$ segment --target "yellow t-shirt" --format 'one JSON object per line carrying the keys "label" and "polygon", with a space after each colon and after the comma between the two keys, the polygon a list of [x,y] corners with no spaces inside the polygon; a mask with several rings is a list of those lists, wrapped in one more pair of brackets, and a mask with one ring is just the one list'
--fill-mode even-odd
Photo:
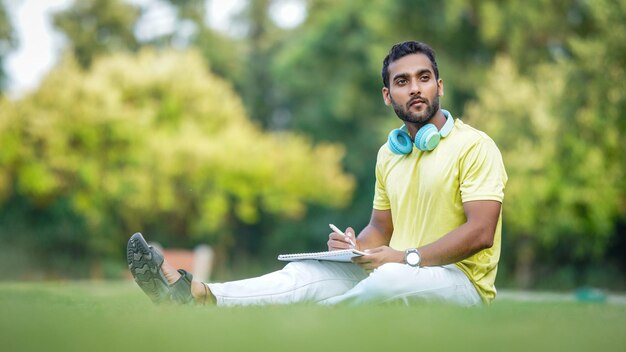
{"label": "yellow t-shirt", "polygon": [[[389,246],[397,250],[418,247],[432,243],[466,222],[463,206],[464,202],[480,200],[493,200],[502,202],[507,177],[500,152],[492,139],[482,132],[477,130],[457,119],[450,134],[441,140],[439,144],[433,151],[427,152],[421,151],[414,147],[410,155],[397,155],[391,152],[386,144],[379,149],[376,166],[376,185],[373,208],[379,210],[391,210],[394,231]],[[502,216],[500,215],[492,247],[481,251],[470,257],[455,264],[472,280],[484,302],[490,302],[495,298],[496,290],[494,285],[500,253]]]}

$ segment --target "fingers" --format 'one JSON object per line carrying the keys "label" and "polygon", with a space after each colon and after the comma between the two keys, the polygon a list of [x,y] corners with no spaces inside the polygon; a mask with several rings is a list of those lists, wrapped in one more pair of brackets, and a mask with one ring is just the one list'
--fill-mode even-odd
{"label": "fingers", "polygon": [[365,250],[368,254],[363,256],[352,258],[352,262],[360,266],[364,271],[371,272],[380,266],[385,263],[384,256],[381,256],[381,253],[383,253],[387,247],[386,246],[383,246]]}
{"label": "fingers", "polygon": [[355,245],[356,248],[356,237],[354,229],[352,227],[348,227],[345,232],[345,235],[349,238],[349,242],[350,242]]}
{"label": "fingers", "polygon": [[378,265],[370,260],[365,256],[361,256],[363,257],[357,257],[352,259],[353,263],[357,264],[358,265],[364,270],[368,272],[372,272],[374,269],[378,267]]}
{"label": "fingers", "polygon": [[329,250],[333,250],[348,249],[353,248],[352,244],[346,239],[346,237],[341,235],[334,232],[330,234],[329,235],[329,239],[327,243]]}
{"label": "fingers", "polygon": [[355,246],[355,238],[354,231],[353,229],[351,233],[339,233],[335,231],[330,234],[329,235],[329,239],[345,242],[351,246],[350,248],[356,247]]}

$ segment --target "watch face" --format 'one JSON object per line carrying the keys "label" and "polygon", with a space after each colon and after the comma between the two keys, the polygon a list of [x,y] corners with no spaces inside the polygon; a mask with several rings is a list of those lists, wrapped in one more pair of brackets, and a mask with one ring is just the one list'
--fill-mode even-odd
{"label": "watch face", "polygon": [[406,260],[408,264],[414,266],[418,264],[420,258],[418,253],[414,252],[411,252],[407,254]]}

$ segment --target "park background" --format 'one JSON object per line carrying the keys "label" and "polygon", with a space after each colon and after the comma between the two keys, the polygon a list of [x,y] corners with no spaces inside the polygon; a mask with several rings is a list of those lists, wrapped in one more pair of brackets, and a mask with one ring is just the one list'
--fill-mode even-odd
{"label": "park background", "polygon": [[[406,40],[421,40],[434,46],[445,87],[442,107],[490,135],[501,149],[509,177],[505,193],[502,255],[496,285],[503,288],[567,291],[589,286],[622,293],[626,288],[626,156],[623,145],[626,123],[626,0],[500,1],[414,1],[248,0],[231,19],[232,32],[216,31],[207,20],[210,0],[159,0],[173,15],[171,29],[146,35],[137,24],[145,22],[148,3],[116,0],[82,0],[54,13],[53,24],[66,38],[65,50],[55,66],[33,90],[15,97],[8,93],[6,71],[0,73],[0,281],[22,281],[126,278],[125,246],[130,235],[138,231],[167,248],[190,248],[208,243],[215,251],[214,280],[228,280],[263,273],[281,266],[275,259],[279,253],[325,249],[329,223],[361,230],[367,223],[371,212],[376,152],[399,121],[381,100],[381,62],[392,44]],[[19,44],[6,2],[0,2],[0,64]],[[278,8],[289,5],[300,9],[297,19],[283,23],[276,20]]]}

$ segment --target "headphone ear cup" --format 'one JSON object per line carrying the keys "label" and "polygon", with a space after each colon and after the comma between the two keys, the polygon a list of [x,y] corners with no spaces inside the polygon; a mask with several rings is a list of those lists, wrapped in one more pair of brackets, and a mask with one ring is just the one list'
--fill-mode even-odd
{"label": "headphone ear cup", "polygon": [[439,143],[441,137],[438,130],[436,126],[432,124],[426,124],[418,131],[415,137],[415,144],[418,149],[422,151],[430,151],[434,149]]}
{"label": "headphone ear cup", "polygon": [[405,155],[411,153],[413,147],[413,143],[411,139],[409,134],[401,129],[395,129],[390,132],[388,139],[388,147],[393,153],[401,155]]}

